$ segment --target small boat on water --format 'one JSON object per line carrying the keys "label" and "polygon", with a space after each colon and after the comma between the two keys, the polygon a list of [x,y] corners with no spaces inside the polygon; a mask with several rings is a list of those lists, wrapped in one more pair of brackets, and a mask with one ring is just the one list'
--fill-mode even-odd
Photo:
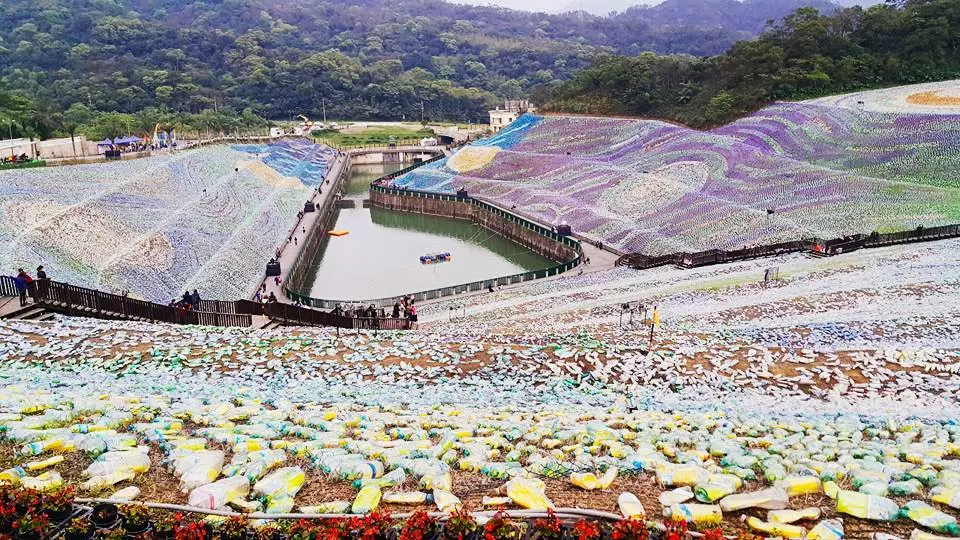
{"label": "small boat on water", "polygon": [[449,253],[437,253],[431,254],[423,255],[419,257],[421,264],[433,264],[451,261],[453,256]]}

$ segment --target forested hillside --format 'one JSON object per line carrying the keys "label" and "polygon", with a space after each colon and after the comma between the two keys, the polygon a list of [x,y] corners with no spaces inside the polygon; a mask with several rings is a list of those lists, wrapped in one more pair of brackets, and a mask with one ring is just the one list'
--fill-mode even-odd
{"label": "forested hillside", "polygon": [[844,9],[828,16],[804,7],[755,40],[738,42],[722,55],[709,58],[647,54],[636,56],[608,56],[597,59],[594,64],[558,89],[540,88],[533,97],[551,110],[578,113],[653,116],[680,121],[695,126],[719,125],[774,100],[790,100],[870,88],[960,77],[960,0],[908,0],[870,7],[867,11],[859,7]]}
{"label": "forested hillside", "polygon": [[[301,113],[318,118],[325,107],[328,117],[384,119],[419,118],[422,106],[427,119],[482,120],[489,105],[500,99],[525,97],[533,87],[551,88],[567,80],[599,54],[638,54],[645,51],[707,55],[720,53],[737,40],[755,36],[766,20],[782,17],[801,4],[833,9],[825,0],[670,0],[654,8],[635,8],[610,18],[579,13],[549,15],[452,4],[436,0],[131,0],[5,0],[0,3],[0,88],[20,93],[37,103],[40,119],[78,103],[91,110],[133,113],[147,108],[186,113],[228,109],[280,120]],[[51,129],[41,122],[38,132]]]}

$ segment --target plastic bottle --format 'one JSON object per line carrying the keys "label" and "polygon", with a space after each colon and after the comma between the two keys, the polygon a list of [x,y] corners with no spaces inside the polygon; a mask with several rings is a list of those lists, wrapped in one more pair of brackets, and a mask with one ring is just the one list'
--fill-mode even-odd
{"label": "plastic bottle", "polygon": [[56,455],[47,459],[29,462],[24,466],[30,471],[38,471],[61,463],[66,459],[61,455]]}
{"label": "plastic bottle", "polygon": [[190,453],[194,455],[185,462],[178,463],[177,468],[182,468],[183,472],[180,477],[180,488],[185,493],[199,486],[213,482],[218,477],[223,465],[224,455],[222,451],[198,451]]}
{"label": "plastic bottle", "polygon": [[406,492],[391,491],[383,494],[382,502],[396,504],[425,504],[430,496],[426,493],[418,491]]}
{"label": "plastic bottle", "polygon": [[254,492],[267,497],[268,501],[276,497],[285,496],[293,497],[299,492],[305,481],[305,475],[303,471],[300,467],[285,467],[276,470],[257,482],[254,486]]}
{"label": "plastic bottle", "polygon": [[570,480],[572,484],[586,490],[593,490],[597,488],[597,484],[598,482],[596,476],[592,473],[574,473],[570,475]]}
{"label": "plastic bottle", "polygon": [[699,483],[705,481],[709,475],[704,469],[696,465],[668,465],[657,471],[657,478],[661,485],[668,486],[694,486]]}
{"label": "plastic bottle", "polygon": [[691,503],[676,504],[664,510],[665,517],[677,520],[683,520],[701,527],[707,527],[722,524],[722,511],[720,507],[716,505],[712,505]]}
{"label": "plastic bottle", "polygon": [[270,514],[278,514],[289,513],[292,509],[294,505],[294,497],[286,494],[285,494],[269,498],[265,509],[265,513]]}
{"label": "plastic bottle", "polygon": [[25,488],[40,491],[50,490],[55,489],[63,485],[63,477],[56,471],[48,471],[36,477],[24,476],[21,480],[21,486]]}
{"label": "plastic bottle", "polygon": [[129,486],[113,493],[109,498],[114,500],[131,501],[135,499],[139,496],[140,492],[139,488],[135,486]]}
{"label": "plastic bottle", "polygon": [[549,500],[544,492],[545,488],[545,484],[541,481],[537,479],[528,478],[517,476],[510,480],[506,485],[507,496],[516,504],[524,508],[531,510],[545,510],[549,508],[554,508],[553,503]]}
{"label": "plastic bottle", "polygon": [[722,474],[710,476],[707,482],[697,485],[694,489],[695,496],[698,501],[704,503],[712,503],[735,492],[743,483],[737,476]]}
{"label": "plastic bottle", "polygon": [[333,473],[342,480],[350,480],[379,478],[383,476],[384,468],[382,463],[378,461],[368,461],[354,461],[343,463],[337,466]]}
{"label": "plastic bottle", "polygon": [[440,489],[449,491],[452,487],[452,478],[449,472],[445,472],[441,474],[425,475],[421,477],[419,484],[420,488],[425,490]]}
{"label": "plastic bottle", "polygon": [[608,489],[612,484],[618,475],[618,471],[616,467],[610,467],[597,481],[597,488],[602,489],[600,490]]}
{"label": "plastic bottle", "polygon": [[835,482],[831,481],[825,481],[823,484],[823,489],[824,493],[827,497],[835,500],[839,494],[840,488]]}
{"label": "plastic bottle", "polygon": [[139,449],[132,449],[134,450],[109,451],[102,454],[92,463],[86,468],[85,473],[90,476],[101,476],[106,475],[113,471],[121,469],[129,469],[136,473],[142,473],[148,471],[151,464],[149,455]]}
{"label": "plastic bottle", "polygon": [[646,515],[645,510],[637,497],[633,494],[629,492],[622,492],[618,498],[618,507],[621,513],[625,518],[629,519],[644,520]]}
{"label": "plastic bottle", "polygon": [[814,476],[788,476],[777,484],[786,491],[788,496],[795,496],[819,493],[821,492],[821,482],[819,478]]}
{"label": "plastic bottle", "polygon": [[960,488],[954,488],[942,486],[937,486],[931,492],[931,501],[943,504],[955,509],[960,509]]}
{"label": "plastic bottle", "polygon": [[48,451],[56,451],[61,449],[64,445],[64,440],[57,438],[31,442],[24,445],[20,450],[20,454],[24,456],[36,456]]}
{"label": "plastic bottle", "polygon": [[354,488],[359,489],[367,485],[378,485],[382,488],[393,487],[403,484],[406,480],[407,475],[403,469],[398,468],[379,478],[366,478],[355,480],[353,483]]}
{"label": "plastic bottle", "polygon": [[122,468],[109,473],[105,475],[93,476],[81,484],[81,488],[92,491],[105,488],[127,480],[132,480],[135,476],[134,470],[127,468]]}
{"label": "plastic bottle", "polygon": [[318,505],[306,506],[300,506],[298,509],[300,513],[311,514],[343,514],[348,513],[352,505],[351,501],[330,501]]}
{"label": "plastic bottle", "polygon": [[747,508],[758,508],[770,510],[780,510],[786,508],[788,504],[788,497],[785,491],[777,485],[760,491],[730,495],[722,499],[719,503],[722,510],[726,512],[741,510]]}
{"label": "plastic bottle", "polygon": [[842,522],[836,519],[828,519],[822,521],[813,527],[808,533],[806,537],[807,540],[842,540],[845,535]]}
{"label": "plastic bottle", "polygon": [[900,510],[896,503],[887,498],[864,494],[847,490],[840,490],[837,496],[836,511],[864,519],[891,521],[897,519]]}
{"label": "plastic bottle", "polygon": [[461,508],[462,504],[459,498],[458,498],[452,493],[446,490],[438,489],[433,489],[433,499],[440,512],[451,512],[460,508]]}
{"label": "plastic bottle", "polygon": [[802,539],[806,534],[806,530],[799,526],[788,524],[766,522],[752,516],[747,519],[747,525],[752,529],[757,530],[770,535],[788,539]]}
{"label": "plastic bottle", "polygon": [[518,473],[521,467],[520,463],[500,462],[491,462],[486,464],[480,469],[480,473],[492,479],[499,480],[504,480]]}
{"label": "plastic bottle", "polygon": [[216,510],[225,508],[228,503],[238,498],[245,498],[250,490],[250,485],[245,476],[235,476],[222,479],[215,482],[197,487],[190,492],[188,499],[188,505],[205,509]]}
{"label": "plastic bottle", "polygon": [[375,485],[370,485],[360,489],[351,506],[351,513],[356,514],[366,514],[375,510],[378,506],[381,500],[382,494],[380,487]]}
{"label": "plastic bottle", "polygon": [[960,536],[960,527],[957,522],[956,518],[941,511],[922,501],[916,500],[910,500],[903,508],[901,512],[903,516],[907,517],[920,525],[939,533],[948,534],[952,536]]}
{"label": "plastic bottle", "polygon": [[781,510],[770,510],[767,515],[767,520],[774,523],[779,523],[790,524],[802,520],[815,520],[820,518],[822,513],[819,507],[811,507],[798,510],[785,509]]}
{"label": "plastic bottle", "polygon": [[686,486],[669,491],[663,492],[659,495],[658,500],[662,506],[667,507],[688,501],[694,498],[694,492],[689,486]]}
{"label": "plastic bottle", "polygon": [[888,490],[889,494],[895,496],[902,496],[915,495],[921,492],[923,487],[919,480],[913,479],[907,479],[909,480],[894,482],[888,485]]}
{"label": "plastic bottle", "polygon": [[27,471],[22,467],[17,466],[6,470],[0,473],[0,483],[4,483],[9,484],[15,487],[20,485],[21,479],[27,476]]}

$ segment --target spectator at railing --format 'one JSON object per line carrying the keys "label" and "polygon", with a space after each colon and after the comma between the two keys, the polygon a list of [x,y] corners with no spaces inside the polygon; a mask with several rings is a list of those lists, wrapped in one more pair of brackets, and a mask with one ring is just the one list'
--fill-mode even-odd
{"label": "spectator at railing", "polygon": [[14,279],[20,302],[20,306],[27,306],[27,294],[31,291],[31,287],[33,282],[32,278],[20,267],[17,275]]}

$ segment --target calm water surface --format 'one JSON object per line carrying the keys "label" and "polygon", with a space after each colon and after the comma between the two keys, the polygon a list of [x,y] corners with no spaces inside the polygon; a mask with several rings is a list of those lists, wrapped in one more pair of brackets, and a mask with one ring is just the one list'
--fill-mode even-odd
{"label": "calm water surface", "polygon": [[[553,262],[492,232],[465,221],[371,208],[362,208],[362,200],[368,197],[369,182],[400,167],[391,168],[383,165],[353,166],[345,186],[345,198],[356,199],[357,209],[339,209],[335,228],[349,231],[348,235],[341,237],[328,237],[321,245],[312,264],[314,274],[313,285],[309,293],[313,297],[337,300],[362,300],[402,295],[423,290],[455,285],[550,267]],[[452,261],[423,266],[419,260],[420,255],[449,251]]]}

